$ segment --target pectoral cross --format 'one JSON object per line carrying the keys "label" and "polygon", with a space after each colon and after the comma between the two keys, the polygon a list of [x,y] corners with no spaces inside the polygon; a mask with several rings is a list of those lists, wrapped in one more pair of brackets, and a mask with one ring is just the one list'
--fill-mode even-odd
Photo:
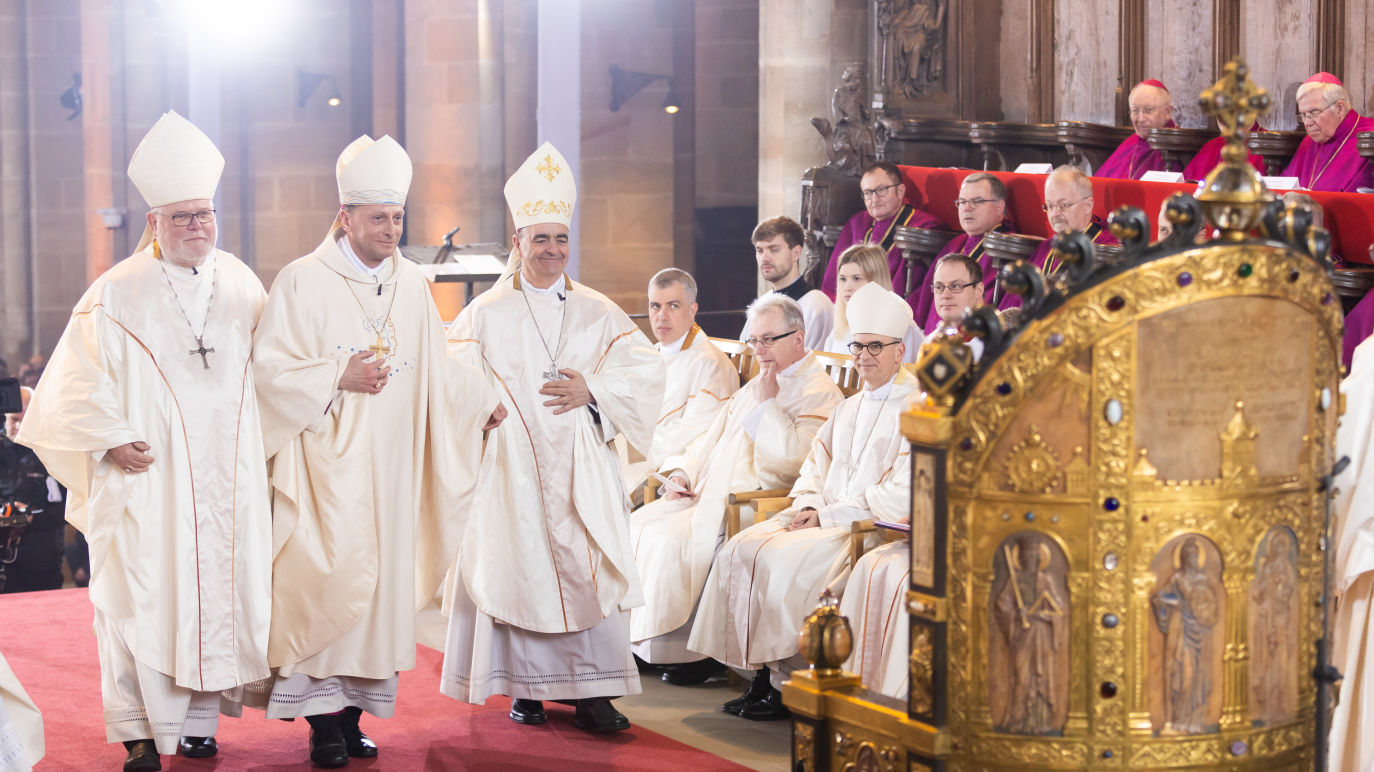
{"label": "pectoral cross", "polygon": [[203,368],[209,370],[207,354],[216,352],[214,348],[206,348],[203,344],[203,337],[197,337],[198,348],[189,350],[189,355],[198,355],[202,358]]}
{"label": "pectoral cross", "polygon": [[372,352],[379,358],[389,355],[391,351],[391,347],[386,344],[380,332],[378,332],[376,343],[368,347],[368,350]]}
{"label": "pectoral cross", "polygon": [[549,368],[541,375],[548,381],[555,381],[568,379],[567,376],[560,373],[556,362],[551,362]]}

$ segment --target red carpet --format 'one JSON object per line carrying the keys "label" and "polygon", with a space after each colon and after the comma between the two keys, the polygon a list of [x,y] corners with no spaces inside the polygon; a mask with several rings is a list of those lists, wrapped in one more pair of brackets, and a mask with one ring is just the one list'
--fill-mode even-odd
{"label": "red carpet", "polygon": [[[738,770],[744,767],[638,727],[612,736],[594,736],[572,727],[572,708],[549,703],[550,723],[540,727],[525,727],[508,720],[509,699],[493,698],[484,706],[465,705],[438,694],[441,654],[421,646],[416,669],[401,675],[396,718],[385,720],[363,716],[363,728],[382,748],[378,759],[351,761],[348,770],[559,770]],[[0,595],[0,650],[44,716],[47,753],[38,770],[118,770],[124,759],[123,747],[105,743],[96,648],[91,627],[92,612],[85,589]],[[266,720],[260,711],[247,710],[241,719],[220,717],[220,755],[205,761],[163,756],[163,769],[196,772],[215,770],[301,770],[309,767],[306,723]]]}

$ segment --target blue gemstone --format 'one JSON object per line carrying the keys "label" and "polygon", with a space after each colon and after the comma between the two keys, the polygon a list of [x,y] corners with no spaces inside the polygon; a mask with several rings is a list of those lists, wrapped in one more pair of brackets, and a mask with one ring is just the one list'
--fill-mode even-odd
{"label": "blue gemstone", "polygon": [[1010,394],[1012,390],[1011,385],[1007,382],[1002,382],[997,384],[996,389],[997,393],[1004,396]]}
{"label": "blue gemstone", "polygon": [[1105,628],[1112,629],[1119,625],[1119,618],[1114,613],[1108,613],[1103,615],[1102,620],[1102,624]]}
{"label": "blue gemstone", "polygon": [[1233,756],[1239,756],[1244,755],[1248,750],[1248,744],[1242,740],[1234,740],[1230,746],[1230,751]]}
{"label": "blue gemstone", "polygon": [[960,444],[961,450],[968,451],[972,449],[974,444],[971,438],[966,437],[961,440]]}
{"label": "blue gemstone", "polygon": [[1064,336],[1060,333],[1055,332],[1048,337],[1048,345],[1052,348],[1056,348],[1063,344],[1064,340]]}
{"label": "blue gemstone", "polygon": [[1116,511],[1120,508],[1120,503],[1118,499],[1114,497],[1109,497],[1103,501],[1103,508],[1108,511]]}
{"label": "blue gemstone", "polygon": [[1032,511],[1027,511],[1024,516],[1024,519],[1028,522],[1034,521],[1035,517],[1035,513]]}
{"label": "blue gemstone", "polygon": [[1114,757],[1114,754],[1112,750],[1108,749],[1103,751],[1101,755],[1103,759],[1110,759]]}

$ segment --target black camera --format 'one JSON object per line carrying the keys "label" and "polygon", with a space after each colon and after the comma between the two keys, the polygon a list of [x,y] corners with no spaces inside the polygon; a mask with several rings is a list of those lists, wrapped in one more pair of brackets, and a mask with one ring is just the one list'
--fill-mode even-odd
{"label": "black camera", "polygon": [[5,378],[0,380],[0,415],[11,413],[18,413],[22,411],[22,406],[20,384],[18,378]]}

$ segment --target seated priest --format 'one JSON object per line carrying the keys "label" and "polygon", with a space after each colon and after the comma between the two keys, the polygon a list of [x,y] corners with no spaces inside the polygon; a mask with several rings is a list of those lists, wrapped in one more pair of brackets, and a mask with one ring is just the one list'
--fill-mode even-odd
{"label": "seated priest", "polygon": [[[1119,244],[1100,218],[1093,214],[1093,192],[1091,179],[1081,171],[1071,166],[1063,165],[1053,170],[1046,178],[1043,208],[1053,233],[1084,232],[1096,244]],[[1053,276],[1060,267],[1059,262],[1051,257],[1053,238],[1044,240],[1030,258],[1030,263],[1041,269],[1047,279]],[[1021,298],[1013,293],[1005,293],[998,309],[1021,306]]]}
{"label": "seated priest", "polygon": [[1122,142],[1114,152],[1107,158],[1093,176],[1106,178],[1139,179],[1148,171],[1180,171],[1177,167],[1169,168],[1160,152],[1152,149],[1148,141],[1150,129],[1176,126],[1172,118],[1173,107],[1170,93],[1161,81],[1150,79],[1137,84],[1131,91],[1128,97],[1130,119],[1135,133]]}
{"label": "seated priest", "polygon": [[[1222,136],[1217,136],[1202,146],[1194,157],[1184,168],[1183,174],[1185,181],[1198,182],[1204,181],[1206,177],[1221,161],[1221,151],[1226,142],[1226,138]],[[1249,162],[1256,171],[1263,176],[1266,172],[1263,157],[1252,153],[1248,155]],[[1251,134],[1264,131],[1257,121],[1252,124],[1249,130]]]}
{"label": "seated priest", "polygon": [[664,489],[662,497],[637,510],[630,518],[630,534],[646,604],[630,611],[632,650],[644,663],[673,666],[665,669],[662,680],[678,685],[701,683],[724,667],[687,650],[687,635],[712,561],[722,541],[729,493],[791,487],[819,429],[843,398],[820,362],[802,346],[803,317],[799,306],[788,297],[771,292],[754,301],[748,309],[748,338],[761,368],[759,374],[735,392],[705,432],[682,454],[666,459],[660,471],[685,493]]}
{"label": "seated priest", "polygon": [[798,636],[803,622],[824,589],[841,592],[849,574],[849,539],[852,522],[870,519],[890,520],[901,517],[909,508],[910,479],[906,464],[907,444],[899,429],[899,416],[918,385],[914,376],[900,366],[905,352],[901,341],[911,320],[909,307],[901,297],[870,283],[855,294],[847,312],[856,367],[863,381],[863,390],[843,402],[821,428],[791,492],[791,507],[735,535],[719,552],[708,576],[687,648],[737,668],[756,671],[754,681],[744,695],[723,705],[721,710],[753,720],[776,720],[789,716],[777,687],[795,668],[806,666],[800,659]]}
{"label": "seated priest", "polygon": [[727,356],[717,348],[695,322],[698,287],[690,273],[677,268],[665,268],[651,278],[648,287],[648,313],[651,330],[657,341],[655,346],[664,358],[666,378],[661,410],[645,460],[628,466],[623,476],[633,500],[643,489],[647,475],[670,457],[681,455],[695,438],[705,432],[730,397],[739,387],[739,375]]}
{"label": "seated priest", "polygon": [[[850,246],[838,259],[836,310],[831,334],[827,339],[823,350],[832,353],[849,354],[850,332],[845,315],[848,302],[860,287],[873,283],[891,291],[891,280],[888,272],[887,255],[879,245],[861,243]],[[905,362],[914,362],[923,338],[923,331],[913,320],[903,340],[906,350]]]}
{"label": "seated priest", "polygon": [[[938,316],[938,323],[930,327],[924,342],[932,342],[951,327],[957,328],[972,310],[984,305],[985,299],[980,265],[970,256],[956,253],[943,256],[937,261],[932,272],[932,283],[928,286],[935,298],[935,306]],[[973,353],[975,362],[980,359],[984,346],[981,338],[972,337],[967,342]]]}
{"label": "seated priest", "polygon": [[[866,168],[859,182],[865,209],[850,218],[840,233],[825,273],[821,289],[832,299],[837,299],[839,259],[850,246],[857,244],[872,244],[880,246],[885,253],[890,279],[898,294],[904,293],[906,285],[906,263],[899,248],[894,244],[897,226],[941,229],[945,227],[938,219],[916,207],[906,200],[906,188],[896,164],[889,161],[879,161]],[[925,277],[917,276],[912,286],[919,286]],[[917,265],[917,272],[922,271],[924,267]]]}
{"label": "seated priest", "polygon": [[[805,346],[809,351],[821,348],[829,334],[833,323],[834,307],[830,299],[824,292],[812,288],[801,275],[800,270],[803,253],[804,233],[800,225],[789,217],[779,216],[759,222],[752,235],[758,269],[769,289],[784,295],[797,302],[801,308],[805,319]],[[748,323],[739,338],[743,341],[749,336]]]}
{"label": "seated priest", "polygon": [[[985,235],[990,232],[1010,232],[1012,228],[1008,213],[1008,195],[1004,184],[998,177],[986,172],[977,172],[966,177],[961,184],[959,195],[955,202],[959,217],[959,225],[965,232],[944,245],[936,260],[948,254],[963,254],[971,256],[981,267],[980,283],[984,286],[987,302],[991,301],[995,277],[991,257],[985,254]],[[935,300],[929,289],[931,274],[927,272],[926,279],[920,289],[916,309],[916,321],[927,333],[936,327],[939,319],[934,307]]]}
{"label": "seated priest", "polygon": [[1297,177],[1301,188],[1312,190],[1355,192],[1359,188],[1374,187],[1374,167],[1359,153],[1357,133],[1374,130],[1374,118],[1361,117],[1351,104],[1349,93],[1338,78],[1326,72],[1318,72],[1299,87],[1296,96],[1298,116],[1307,135],[1301,142],[1282,176]]}
{"label": "seated priest", "polygon": [[[840,605],[840,613],[850,621],[853,649],[843,669],[858,674],[867,688],[896,699],[906,700],[909,687],[909,625],[904,603],[911,576],[911,545],[908,539],[886,543],[865,553],[855,565],[846,585]],[[930,485],[929,475],[923,470],[918,474],[917,489]],[[909,517],[904,513],[894,522],[907,523]],[[919,526],[925,529],[928,538],[932,524],[926,523]]]}

